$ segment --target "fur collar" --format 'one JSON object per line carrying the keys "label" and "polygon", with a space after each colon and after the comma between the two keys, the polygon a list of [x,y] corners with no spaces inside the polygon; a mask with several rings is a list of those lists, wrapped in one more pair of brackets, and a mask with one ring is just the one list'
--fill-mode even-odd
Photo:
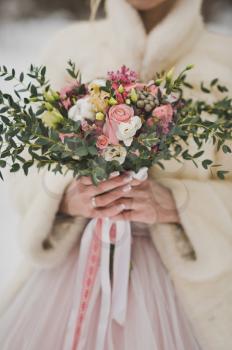
{"label": "fur collar", "polygon": [[150,78],[155,72],[172,66],[184,53],[188,52],[199,38],[200,34],[203,29],[203,22],[201,14],[201,6],[202,0],[177,0],[170,13],[147,35],[141,19],[137,11],[125,0],[106,0],[106,8],[107,18],[113,31],[115,39],[113,41],[115,46],[115,40],[118,41],[117,49],[119,54],[123,56],[125,51],[131,55],[137,55],[141,65],[135,69],[139,69],[143,78]]}

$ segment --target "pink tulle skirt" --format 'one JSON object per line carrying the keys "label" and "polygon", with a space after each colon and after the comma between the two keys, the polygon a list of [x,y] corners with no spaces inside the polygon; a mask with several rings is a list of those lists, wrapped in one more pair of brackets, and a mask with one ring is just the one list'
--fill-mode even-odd
{"label": "pink tulle skirt", "polygon": [[[126,323],[123,327],[119,325],[113,320],[109,318],[104,350],[196,350],[200,349],[195,339],[178,301],[168,275],[160,260],[159,256],[148,234],[133,236],[132,251],[132,269],[130,275]],[[5,313],[0,319],[0,350],[63,350],[65,338],[67,337],[68,322],[72,308],[75,286],[75,278],[78,265],[79,245],[72,250],[64,263],[53,269],[36,271],[21,290]],[[92,304],[91,309],[85,320],[86,324],[82,335],[85,343],[85,350],[94,350],[96,342],[96,333],[99,317],[101,293],[92,294]]]}

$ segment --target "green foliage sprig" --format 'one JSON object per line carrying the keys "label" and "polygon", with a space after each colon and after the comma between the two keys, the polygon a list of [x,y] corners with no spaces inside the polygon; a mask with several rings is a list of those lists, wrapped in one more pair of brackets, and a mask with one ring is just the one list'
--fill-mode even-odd
{"label": "green foliage sprig", "polygon": [[[52,90],[46,76],[46,67],[42,66],[38,67],[31,65],[28,73],[21,73],[18,77],[14,69],[9,70],[4,66],[0,67],[0,77],[6,81],[14,81],[14,94],[9,94],[0,90],[0,168],[5,168],[8,163],[11,172],[16,172],[22,169],[26,175],[31,167],[35,164],[39,169],[44,167],[55,172],[64,173],[71,170],[74,177],[83,175],[92,176],[94,183],[106,178],[114,171],[133,170],[137,171],[143,166],[150,166],[156,164],[163,168],[163,160],[175,159],[180,162],[184,160],[192,161],[198,167],[200,157],[202,166],[206,169],[217,169],[217,174],[219,178],[223,179],[230,169],[222,169],[210,159],[203,159],[204,152],[202,148],[210,139],[218,152],[221,148],[224,153],[231,153],[232,127],[232,98],[223,95],[227,92],[227,88],[221,85],[217,79],[213,80],[208,88],[202,82],[201,89],[206,95],[212,93],[213,89],[217,89],[222,95],[221,99],[213,103],[208,103],[202,100],[183,99],[183,88],[193,88],[186,80],[186,72],[193,67],[189,66],[174,80],[172,71],[156,77],[155,84],[160,89],[157,97],[160,103],[168,103],[170,96],[175,95],[176,99],[173,103],[176,107],[174,121],[169,133],[161,135],[158,124],[148,128],[144,125],[139,135],[127,149],[127,156],[123,166],[115,161],[108,162],[98,155],[98,150],[96,146],[96,139],[87,133],[83,134],[80,127],[80,122],[76,122],[68,118],[67,111],[62,104],[60,93]],[[74,63],[69,61],[67,71],[77,85],[75,92],[74,100],[85,93],[86,86],[81,83],[81,76]],[[48,127],[44,122],[42,116],[47,112],[54,112],[55,127]],[[193,139],[198,149],[196,153],[190,155],[189,144],[189,138]],[[107,81],[106,87],[102,89],[109,93],[110,97],[114,98],[113,91],[110,81]],[[61,139],[60,134],[73,133],[74,137]],[[131,106],[136,103],[132,99]],[[204,118],[205,115],[214,118]],[[138,150],[140,155],[136,156]],[[3,178],[1,171],[0,177]]]}

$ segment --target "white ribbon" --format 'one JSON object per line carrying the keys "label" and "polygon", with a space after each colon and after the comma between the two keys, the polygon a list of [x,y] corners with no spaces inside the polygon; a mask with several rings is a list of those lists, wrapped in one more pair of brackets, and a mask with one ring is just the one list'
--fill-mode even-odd
{"label": "white ribbon", "polygon": [[131,246],[131,227],[130,222],[126,221],[121,221],[116,223],[117,236],[116,240],[113,271],[114,281],[112,300],[112,318],[116,320],[120,325],[124,324],[126,318],[127,304],[128,293],[129,277],[130,268]]}
{"label": "white ribbon", "polygon": [[[96,279],[93,288],[101,289],[101,304],[98,329],[97,330],[97,337],[95,350],[104,350],[104,347],[110,316],[121,325],[125,324],[126,317],[129,279],[131,248],[131,229],[130,222],[126,221],[119,221],[115,223],[109,219],[102,219],[101,235],[98,236],[101,241],[100,272],[96,275]],[[97,219],[92,219],[87,226],[83,234],[81,241],[75,289],[74,294],[73,306],[70,317],[64,346],[64,350],[72,350],[73,340],[76,328],[76,324],[82,296],[82,288],[85,277],[86,268],[88,261],[91,244],[97,225]],[[110,274],[109,270],[110,258],[110,232],[113,224],[116,224],[116,230],[113,271],[113,289],[111,292]],[[143,181],[147,179],[147,168],[143,167],[138,173],[131,172],[132,176],[138,180]],[[86,337],[84,335],[89,330],[84,330],[75,350],[86,350]],[[98,290],[94,290],[94,295],[98,295]],[[85,325],[85,320],[83,325]]]}
{"label": "white ribbon", "polygon": [[104,219],[102,230],[102,248],[100,268],[101,288],[102,296],[99,323],[97,334],[96,350],[103,350],[106,337],[108,323],[109,323],[110,310],[112,310],[112,318],[116,320],[120,325],[124,324],[126,318],[127,304],[128,289],[130,265],[131,239],[131,228],[129,222],[123,221],[116,222],[116,235],[114,255],[113,274],[113,289],[111,293],[109,269],[110,259],[110,232],[111,228],[114,223],[108,219]]}

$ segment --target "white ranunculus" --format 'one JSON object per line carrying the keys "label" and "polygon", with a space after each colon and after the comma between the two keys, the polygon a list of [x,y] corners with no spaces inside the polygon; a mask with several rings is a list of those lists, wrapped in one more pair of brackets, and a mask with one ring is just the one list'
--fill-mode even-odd
{"label": "white ranunculus", "polygon": [[94,106],[93,105],[90,101],[89,97],[85,97],[77,101],[77,103],[72,107],[70,109],[68,113],[68,117],[73,120],[76,121],[81,121],[87,119],[94,120],[95,118]]}
{"label": "white ranunculus", "polygon": [[105,150],[103,154],[105,160],[108,161],[113,161],[113,160],[117,161],[121,164],[123,164],[125,160],[127,153],[126,148],[120,145],[116,145],[114,146],[108,146]]}
{"label": "white ranunculus", "polygon": [[141,128],[142,124],[140,117],[136,116],[133,116],[129,122],[123,123],[123,122],[119,124],[117,132],[117,139],[123,141],[126,146],[130,146],[133,140],[133,136],[136,134],[137,130]]}

